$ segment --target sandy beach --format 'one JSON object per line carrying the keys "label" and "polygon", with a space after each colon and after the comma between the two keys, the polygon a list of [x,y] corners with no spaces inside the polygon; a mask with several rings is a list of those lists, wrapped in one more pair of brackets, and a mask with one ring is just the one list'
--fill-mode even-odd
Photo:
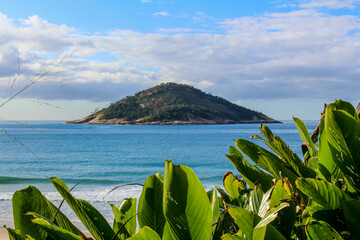
{"label": "sandy beach", "polygon": [[0,229],[0,240],[9,240],[10,239],[8,235],[8,233],[6,229]]}

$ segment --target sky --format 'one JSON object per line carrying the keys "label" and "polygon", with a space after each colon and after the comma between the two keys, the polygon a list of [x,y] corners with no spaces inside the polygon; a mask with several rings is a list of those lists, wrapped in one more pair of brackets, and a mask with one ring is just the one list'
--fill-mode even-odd
{"label": "sky", "polygon": [[[124,97],[164,82],[172,82],[190,84],[208,93],[222,97],[240,105],[263,113],[278,120],[288,120],[293,116],[308,120],[318,120],[324,104],[339,99],[349,101],[356,106],[359,101],[358,92],[360,85],[360,0],[293,0],[252,1],[248,0],[206,1],[116,0],[98,1],[90,0],[64,1],[16,0],[1,0],[0,5],[0,120],[66,120],[79,119]],[[6,101],[20,91],[16,98]]]}

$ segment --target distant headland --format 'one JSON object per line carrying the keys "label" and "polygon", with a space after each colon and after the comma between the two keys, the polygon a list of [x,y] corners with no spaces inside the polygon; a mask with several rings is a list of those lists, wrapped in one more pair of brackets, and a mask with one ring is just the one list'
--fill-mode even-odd
{"label": "distant headland", "polygon": [[164,83],[139,92],[132,96],[126,97],[104,109],[96,112],[82,119],[66,122],[69,124],[113,124],[146,125],[174,125],[197,124],[225,124],[248,123],[279,123],[279,122],[263,114],[240,106],[230,102],[223,98],[211,95],[204,92],[189,85],[172,83]]}

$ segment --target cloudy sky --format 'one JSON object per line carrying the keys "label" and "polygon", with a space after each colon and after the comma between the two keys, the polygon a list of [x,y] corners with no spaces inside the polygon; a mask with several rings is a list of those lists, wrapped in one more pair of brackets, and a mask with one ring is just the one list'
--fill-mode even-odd
{"label": "cloudy sky", "polygon": [[[264,113],[276,119],[289,119],[293,116],[309,119],[318,119],[324,103],[340,98],[355,104],[359,103],[360,72],[360,0],[297,0],[293,1],[277,0],[266,1],[226,0],[200,1],[180,0],[169,1],[151,0],[114,0],[102,1],[88,0],[40,1],[0,0],[0,119],[25,120],[69,120],[83,117],[89,114],[96,108],[101,108],[124,97],[163,82],[173,82],[190,84],[202,90],[225,98],[241,105]],[[30,86],[12,100],[1,106],[8,99],[26,86]],[[38,77],[50,70],[44,77]]]}

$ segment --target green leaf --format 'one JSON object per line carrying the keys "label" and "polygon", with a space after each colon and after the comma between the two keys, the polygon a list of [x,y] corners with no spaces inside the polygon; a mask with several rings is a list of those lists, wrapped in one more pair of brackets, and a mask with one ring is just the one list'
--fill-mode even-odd
{"label": "green leaf", "polygon": [[310,148],[310,154],[311,156],[315,156],[317,155],[317,151],[315,147],[315,145],[312,140],[307,128],[305,124],[301,119],[293,117],[294,122],[298,130],[300,136],[303,142],[309,144]]}
{"label": "green leaf", "polygon": [[289,203],[281,203],[280,205],[274,208],[270,209],[256,226],[255,228],[262,228],[266,226],[274,220],[277,216],[279,212],[280,211],[285,208],[288,207],[289,207]]}
{"label": "green leaf", "polygon": [[316,240],[330,239],[337,240],[342,240],[342,237],[337,233],[335,229],[333,229],[330,225],[323,221],[316,221],[314,220],[310,222],[308,226],[306,226],[306,233],[309,239]]}
{"label": "green leaf", "polygon": [[[277,156],[270,152],[251,142],[243,139],[237,139],[235,142],[236,146],[248,157],[254,162],[262,168],[267,171],[278,179],[280,179],[283,177],[288,177],[292,184],[297,178],[297,176],[283,165],[282,165],[280,160]],[[267,191],[268,189],[264,190]]]}
{"label": "green leaf", "polygon": [[165,218],[163,212],[163,190],[164,182],[163,176],[159,173],[157,173],[148,177],[144,185],[139,201],[138,207],[138,211],[142,213],[138,215],[138,220],[140,228],[147,226],[154,230],[160,236],[164,235],[163,234],[165,223]]}
{"label": "green leaf", "polygon": [[4,226],[5,229],[7,229],[10,240],[35,240],[35,239],[31,237],[31,236],[24,233],[21,230],[17,229],[12,229],[8,227]]}
{"label": "green leaf", "polygon": [[253,230],[257,224],[261,219],[258,215],[245,209],[241,208],[234,208],[230,207],[228,211],[231,216],[234,220],[237,225],[242,233],[246,236],[246,238],[250,240],[253,239]]}
{"label": "green leaf", "polygon": [[325,110],[325,115],[324,130],[326,134],[328,145],[331,152],[332,159],[340,169],[351,186],[358,191],[360,191],[360,165],[359,161],[357,161],[360,157],[360,140],[357,138],[360,134],[360,123],[349,114],[341,110],[334,110],[329,107]]}
{"label": "green leaf", "polygon": [[[294,203],[290,202],[290,206],[286,208],[279,212],[278,216],[276,219],[272,224],[284,237],[289,238],[292,230],[294,226],[296,214],[296,207]],[[284,186],[286,179],[281,179],[283,180],[278,181],[272,193],[270,203],[270,208],[273,208],[279,205],[285,200],[290,200],[291,202],[291,198],[287,192],[285,191]]]}
{"label": "green leaf", "polygon": [[260,129],[261,133],[265,138],[265,139],[258,137],[260,139],[273,151],[279,156],[279,160],[284,164],[295,174],[300,177],[304,175],[301,174],[313,175],[315,175],[315,171],[313,174],[311,173],[311,169],[308,169],[304,166],[303,166],[301,161],[299,157],[295,154],[292,151],[286,144],[278,135],[274,137],[271,131],[267,126],[263,125],[261,125]]}
{"label": "green leaf", "polygon": [[161,240],[161,239],[157,233],[152,229],[146,226],[142,228],[141,228],[138,233],[135,234],[129,238],[127,239],[130,240]]}
{"label": "green leaf", "polygon": [[114,214],[114,218],[113,229],[115,233],[124,225],[127,220],[130,219],[122,229],[117,237],[121,239],[125,239],[133,235],[136,231],[136,218],[131,219],[130,218],[136,214],[136,199],[134,198],[126,198],[120,203],[119,207],[114,206],[116,205],[110,204],[112,208]]}
{"label": "green leaf", "polygon": [[[68,188],[65,183],[58,178],[52,177],[50,179],[53,184],[62,197],[65,199],[68,204],[84,225],[94,237],[98,240],[107,239],[111,239],[115,234],[107,222],[98,222],[91,218],[87,213],[88,208],[85,209],[82,203],[72,196]],[[100,229],[109,229],[105,232],[101,232]]]}
{"label": "green leaf", "polygon": [[269,210],[270,202],[270,194],[271,196],[273,189],[274,191],[274,187],[273,187],[267,191],[263,196],[261,201],[260,206],[258,213],[258,214],[261,218],[265,216],[266,212]]}
{"label": "green leaf", "polygon": [[55,224],[51,222],[47,219],[35,213],[31,213],[29,214],[36,218],[31,221],[45,231],[53,238],[56,240],[64,240],[62,239],[71,240],[84,240],[81,237],[69,231],[63,229],[59,227]]}
{"label": "green leaf", "polygon": [[241,184],[240,180],[236,177],[234,176],[232,172],[228,172],[224,175],[223,180],[223,184],[226,191],[233,199],[237,198],[240,196],[239,189]]}
{"label": "green leaf", "polygon": [[[217,195],[216,186],[215,189],[207,192],[208,197],[211,205],[213,216],[212,223],[214,223],[218,221],[220,214],[220,203],[219,198]],[[212,227],[212,231],[214,234],[215,228],[216,230],[216,225]]]}
{"label": "green leaf", "polygon": [[167,160],[165,164],[164,191],[163,200],[164,214],[166,219],[169,224],[170,231],[175,239],[209,239],[211,235],[212,214],[211,206],[205,190],[194,172],[188,167],[181,165],[176,166],[172,164],[171,160]]}
{"label": "green leaf", "polygon": [[224,234],[221,238],[221,240],[245,240],[247,239],[241,236],[226,234]]}
{"label": "green leaf", "polygon": [[328,181],[333,182],[340,178],[342,174],[342,173],[338,167],[333,159],[328,141],[328,134],[325,127],[325,117],[323,117],[320,122],[320,126],[319,130],[320,134],[319,141],[319,149],[318,153],[319,157],[318,163],[319,169],[318,173],[318,177]]}
{"label": "green leaf", "polygon": [[238,171],[240,174],[244,179],[251,189],[252,188],[254,187],[255,182],[259,182],[261,185],[264,191],[266,191],[270,189],[273,185],[272,181],[273,177],[259,169],[254,166],[247,161],[238,150],[233,147],[230,147],[230,155],[226,155],[226,156]]}
{"label": "green leaf", "polygon": [[351,103],[341,100],[336,100],[335,102],[329,105],[329,107],[338,110],[342,110],[346,112],[352,116],[355,120],[359,121],[359,118],[357,113],[356,110]]}
{"label": "green leaf", "polygon": [[343,200],[346,200],[350,198],[346,193],[333,184],[323,180],[311,179],[299,179],[296,181],[296,185],[299,190],[308,196],[314,201],[322,206],[327,209],[332,209],[334,210],[341,207]]}
{"label": "green leaf", "polygon": [[232,197],[228,194],[222,189],[220,187],[216,186],[217,191],[219,192],[222,198],[225,203],[230,204],[232,201]]}
{"label": "green leaf", "polygon": [[258,185],[256,185],[252,191],[250,193],[249,210],[254,212],[258,214],[259,212],[260,207],[262,200],[264,194],[260,186]]}
{"label": "green leaf", "polygon": [[60,210],[58,212],[54,221],[55,212],[57,212],[57,207],[56,207],[44,197],[38,189],[32,186],[26,188],[15,192],[12,199],[13,211],[13,215],[15,228],[21,230],[25,234],[29,235],[36,239],[45,239],[47,234],[47,233],[40,229],[35,225],[31,221],[32,217],[24,214],[28,212],[36,212],[41,215],[55,222],[59,226],[78,235],[83,235],[67,218]]}
{"label": "green leaf", "polygon": [[241,208],[234,208],[230,207],[228,211],[231,216],[239,228],[239,231],[237,235],[244,234],[246,237],[246,239],[253,240],[251,239],[258,240],[266,239],[279,240],[284,240],[285,238],[270,224],[264,227],[260,228],[254,228],[262,219],[256,214],[245,209]]}
{"label": "green leaf", "polygon": [[353,199],[351,200],[347,200],[343,202],[343,209],[346,225],[350,231],[352,240],[353,239],[360,239],[359,217],[360,215],[360,201],[358,200]]}

